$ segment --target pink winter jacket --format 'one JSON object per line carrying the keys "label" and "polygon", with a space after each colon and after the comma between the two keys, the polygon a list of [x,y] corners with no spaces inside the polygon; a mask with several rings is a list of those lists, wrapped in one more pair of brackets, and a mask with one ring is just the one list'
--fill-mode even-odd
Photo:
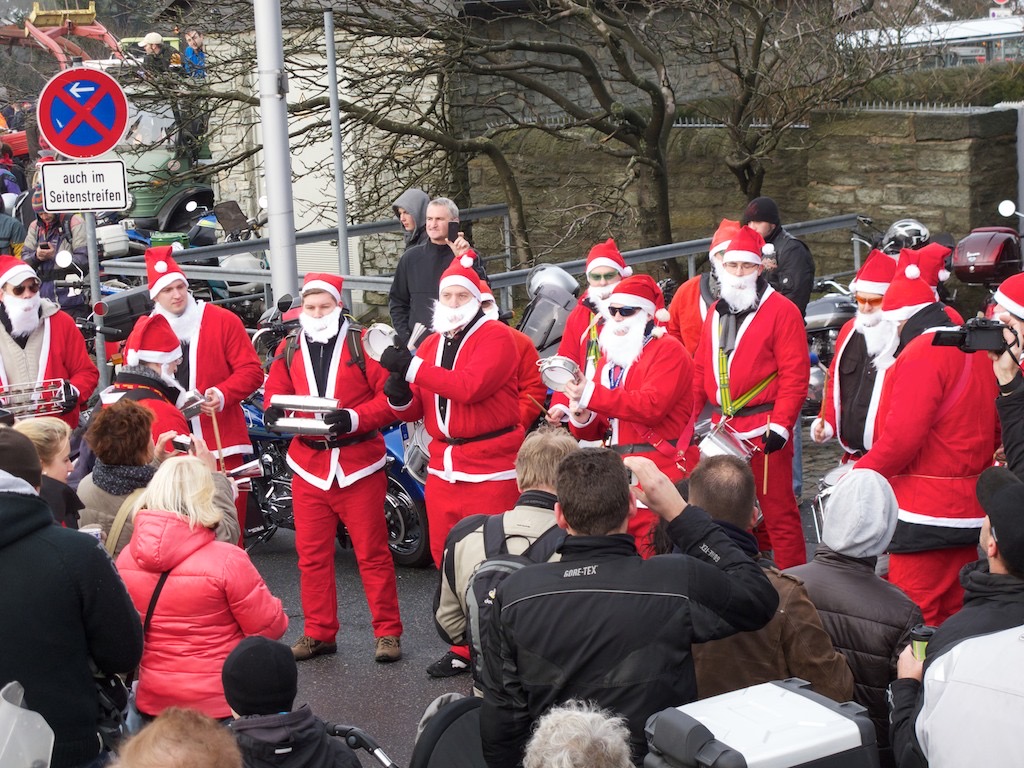
{"label": "pink winter jacket", "polygon": [[144,618],[161,572],[171,570],[156,603],[149,630],[145,635],[136,703],[140,712],[155,716],[171,705],[191,707],[217,719],[231,716],[220,679],[224,659],[245,636],[259,635],[278,640],[284,633],[288,623],[280,600],[271,594],[245,551],[234,545],[216,541],[212,530],[200,527],[190,531],[188,522],[169,511],[141,510],[136,514],[131,541],[115,561],[140,616]]}

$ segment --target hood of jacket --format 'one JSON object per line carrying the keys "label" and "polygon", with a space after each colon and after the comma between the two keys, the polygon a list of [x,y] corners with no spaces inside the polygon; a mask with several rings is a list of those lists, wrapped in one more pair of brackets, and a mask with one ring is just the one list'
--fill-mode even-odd
{"label": "hood of jacket", "polygon": [[129,545],[130,554],[142,569],[157,572],[169,571],[204,546],[215,540],[215,534],[213,530],[200,526],[191,529],[187,520],[170,511],[142,509],[134,517],[132,538]]}
{"label": "hood of jacket", "polygon": [[320,765],[327,764],[322,760],[315,760],[318,751],[326,749],[324,723],[315,717],[308,705],[304,705],[294,711],[280,714],[242,717],[232,722],[230,726],[245,756],[245,765],[249,768],[284,765]]}
{"label": "hood of jacket", "polygon": [[1024,580],[1008,574],[992,574],[989,569],[989,564],[987,560],[982,559],[966,565],[960,571],[960,581],[965,591],[964,606],[975,600],[989,600],[1011,602],[1016,604],[1024,601]]}
{"label": "hood of jacket", "polygon": [[898,504],[892,488],[882,475],[870,469],[851,469],[834,485],[826,508],[820,540],[834,552],[854,558],[877,557],[886,551],[896,529]]}
{"label": "hood of jacket", "polygon": [[[4,472],[0,472],[0,550],[9,545],[22,539],[36,531],[55,524],[52,514],[46,502],[41,499],[27,483]],[[31,494],[23,490],[11,492],[9,488],[15,485],[29,489]]]}
{"label": "hood of jacket", "polygon": [[405,241],[407,245],[416,242],[425,230],[425,223],[426,211],[430,198],[425,192],[417,188],[411,188],[402,193],[392,204],[393,209],[397,217],[399,207],[405,210],[414,217],[415,225],[413,232],[404,232]]}

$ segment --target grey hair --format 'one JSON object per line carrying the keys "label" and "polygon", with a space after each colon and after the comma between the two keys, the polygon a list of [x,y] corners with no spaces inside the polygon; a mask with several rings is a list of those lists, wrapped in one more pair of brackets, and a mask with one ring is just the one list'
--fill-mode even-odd
{"label": "grey hair", "polygon": [[449,213],[451,220],[458,221],[460,213],[459,209],[455,202],[449,198],[443,197],[438,197],[431,199],[427,206],[441,206],[446,208]]}
{"label": "grey hair", "polygon": [[523,768],[632,768],[629,740],[629,732],[625,719],[599,707],[592,702],[571,700],[551,708],[538,722],[524,753]]}

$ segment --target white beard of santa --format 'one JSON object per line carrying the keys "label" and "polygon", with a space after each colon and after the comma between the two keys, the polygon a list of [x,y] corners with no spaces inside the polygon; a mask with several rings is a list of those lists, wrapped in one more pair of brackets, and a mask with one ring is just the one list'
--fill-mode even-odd
{"label": "white beard of santa", "polygon": [[155,312],[165,317],[179,340],[185,343],[190,343],[198,332],[202,316],[202,305],[189,293],[185,309],[180,316],[163,308],[158,302],[155,306]]}
{"label": "white beard of santa", "polygon": [[170,370],[170,363],[163,363],[160,367],[160,376],[164,383],[173,388],[175,392],[179,393],[178,397],[185,392],[184,388],[180,385],[175,376]]}
{"label": "white beard of santa", "polygon": [[14,337],[24,337],[28,336],[39,327],[40,321],[39,312],[41,297],[37,294],[24,298],[17,297],[10,294],[3,294],[3,301],[12,329],[10,334]]}
{"label": "white beard of santa", "polygon": [[316,318],[303,312],[299,317],[300,326],[309,340],[315,343],[325,344],[338,334],[340,326],[341,310],[340,306],[336,306],[332,311],[322,317]]}
{"label": "white beard of santa", "polygon": [[599,344],[604,355],[612,364],[627,367],[633,363],[639,356],[644,346],[647,326],[651,319],[647,313],[641,310],[632,316],[617,322],[604,313],[606,319],[599,336]]}
{"label": "white beard of santa", "polygon": [[742,312],[753,308],[757,302],[757,272],[745,275],[734,275],[722,268],[716,272],[719,281],[721,298],[725,300],[733,310]]}
{"label": "white beard of santa", "polygon": [[854,319],[854,329],[864,336],[866,348],[869,355],[877,360],[880,356],[890,357],[898,345],[898,327],[896,323],[884,317],[881,312],[876,312],[865,314],[858,311]]}
{"label": "white beard of santa", "polygon": [[441,334],[453,333],[458,331],[468,324],[477,314],[481,307],[479,300],[473,298],[465,304],[456,308],[449,307],[438,301],[435,302],[432,319],[432,330]]}
{"label": "white beard of santa", "polygon": [[588,287],[588,296],[596,301],[605,301],[613,293],[617,283],[601,286],[592,286]]}

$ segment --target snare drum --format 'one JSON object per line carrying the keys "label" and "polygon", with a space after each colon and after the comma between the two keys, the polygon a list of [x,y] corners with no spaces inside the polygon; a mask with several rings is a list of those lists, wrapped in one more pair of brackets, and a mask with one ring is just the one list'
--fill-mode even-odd
{"label": "snare drum", "polygon": [[580,373],[579,365],[571,359],[564,356],[555,355],[537,361],[543,383],[553,391],[564,392],[566,384],[578,380]]}
{"label": "snare drum", "polygon": [[383,353],[388,347],[396,345],[397,333],[391,326],[383,323],[374,323],[368,326],[363,337],[363,346],[366,356],[378,363]]}
{"label": "snare drum", "polygon": [[820,543],[824,517],[833,489],[842,477],[854,467],[854,461],[832,468],[818,482],[819,491],[811,505],[812,517],[818,542]]}
{"label": "snare drum", "polygon": [[722,455],[733,456],[748,462],[755,451],[754,446],[749,440],[739,437],[735,431],[723,420],[713,427],[698,443],[701,458]]}

